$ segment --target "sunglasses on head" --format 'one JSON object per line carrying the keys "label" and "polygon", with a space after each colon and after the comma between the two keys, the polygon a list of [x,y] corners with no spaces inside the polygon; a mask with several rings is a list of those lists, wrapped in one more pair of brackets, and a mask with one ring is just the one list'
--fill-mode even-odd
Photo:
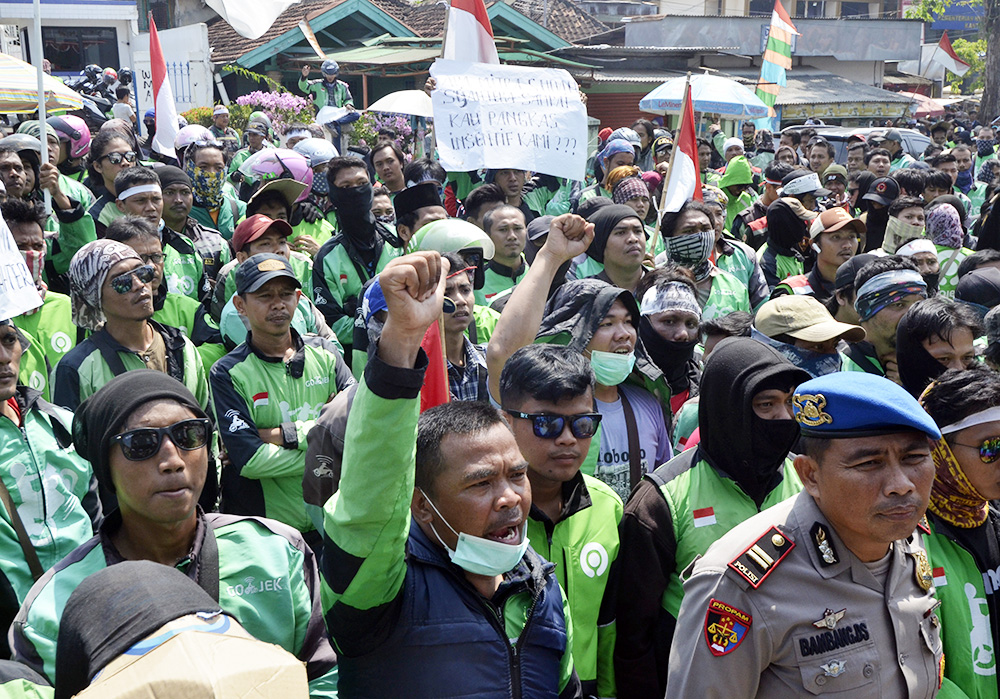
{"label": "sunglasses on head", "polygon": [[993,463],[1000,459],[1000,437],[992,437],[985,439],[980,445],[973,445],[958,443],[954,443],[960,446],[973,449],[978,449],[980,460],[984,463]]}
{"label": "sunglasses on head", "polygon": [[211,432],[211,422],[206,418],[193,418],[180,421],[166,427],[154,428],[138,428],[124,432],[114,437],[113,443],[118,443],[125,458],[132,461],[140,461],[150,458],[159,452],[164,436],[168,437],[180,450],[192,451],[206,446]]}
{"label": "sunglasses on head", "polygon": [[155,271],[152,265],[146,264],[112,278],[110,283],[113,290],[120,294],[125,294],[131,292],[133,285],[133,277],[137,278],[141,284],[151,283],[155,276]]}
{"label": "sunglasses on head", "polygon": [[136,160],[136,153],[133,151],[128,151],[123,153],[119,152],[114,152],[103,155],[101,159],[107,159],[111,164],[116,165],[120,164],[123,160],[129,163],[134,163]]}
{"label": "sunglasses on head", "polygon": [[544,439],[555,439],[561,435],[568,421],[572,434],[578,439],[592,438],[596,432],[603,416],[598,413],[587,413],[567,416],[548,414],[530,414],[517,411],[506,410],[507,413],[514,417],[530,420],[535,436]]}

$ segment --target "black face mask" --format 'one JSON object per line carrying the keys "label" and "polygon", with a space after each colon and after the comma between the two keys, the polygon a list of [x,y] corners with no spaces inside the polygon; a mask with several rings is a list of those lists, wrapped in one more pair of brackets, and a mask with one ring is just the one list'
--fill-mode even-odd
{"label": "black face mask", "polygon": [[744,491],[757,502],[761,502],[773,488],[778,469],[799,437],[800,432],[798,423],[792,419],[776,420],[763,420],[755,414],[752,418],[751,452],[743,463],[747,470],[734,478]]}
{"label": "black face mask", "polygon": [[940,276],[939,272],[931,274],[921,275],[927,286],[927,296],[930,297],[937,295],[939,284]]}
{"label": "black face mask", "polygon": [[667,341],[655,330],[646,316],[640,318],[639,334],[644,347],[652,360],[663,373],[672,392],[681,392],[689,388],[689,384],[687,368],[688,363],[693,357],[694,349],[698,343],[698,339],[688,342]]}
{"label": "black face mask", "polygon": [[373,189],[370,183],[353,187],[331,187],[328,196],[336,212],[339,229],[356,245],[366,248],[374,247],[375,218],[371,211],[371,206],[373,198]]}

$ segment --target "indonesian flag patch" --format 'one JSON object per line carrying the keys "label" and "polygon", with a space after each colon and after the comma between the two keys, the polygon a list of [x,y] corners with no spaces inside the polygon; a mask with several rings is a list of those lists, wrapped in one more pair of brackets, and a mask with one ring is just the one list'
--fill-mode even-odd
{"label": "indonesian flag patch", "polygon": [[255,408],[268,405],[269,402],[268,397],[268,392],[263,392],[256,394],[252,397],[253,405]]}
{"label": "indonesian flag patch", "polygon": [[719,600],[712,598],[709,603],[705,621],[705,636],[710,652],[715,656],[723,656],[735,650],[744,639],[752,623],[752,616],[741,610]]}
{"label": "indonesian flag patch", "polygon": [[938,567],[932,569],[933,583],[935,587],[941,587],[947,585],[947,581],[944,569],[943,567]]}
{"label": "indonesian flag patch", "polygon": [[704,508],[696,509],[692,511],[694,526],[697,528],[716,524],[717,522],[713,507],[706,507]]}

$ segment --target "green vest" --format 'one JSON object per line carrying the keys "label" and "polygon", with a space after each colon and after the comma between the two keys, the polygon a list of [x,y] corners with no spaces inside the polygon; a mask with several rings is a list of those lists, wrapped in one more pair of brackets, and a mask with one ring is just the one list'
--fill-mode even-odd
{"label": "green vest", "polygon": [[702,310],[702,320],[706,321],[736,311],[751,311],[747,287],[735,276],[724,270],[719,269],[717,273],[712,279],[711,289],[707,300]]}
{"label": "green vest", "polygon": [[475,303],[479,305],[488,306],[494,297],[499,293],[513,287],[522,279],[529,269],[529,265],[525,262],[523,268],[523,272],[516,278],[500,274],[493,270],[491,266],[487,265],[484,275],[484,284],[483,288],[474,291]]}
{"label": "green vest", "polygon": [[[14,325],[31,335],[42,354],[48,358],[50,365],[54,367],[57,362],[76,345],[77,329],[73,322],[70,297],[56,292],[47,291],[41,309],[32,314],[23,314],[13,319]],[[39,386],[25,383],[39,390]]]}
{"label": "green vest", "polygon": [[300,235],[310,235],[320,246],[332,237],[335,231],[334,225],[324,218],[321,218],[311,224],[304,219],[297,224],[293,229],[293,233],[289,238],[289,242],[293,241]]}
{"label": "green vest", "polygon": [[997,667],[991,625],[984,587],[984,578],[971,553],[942,533],[933,532],[932,523],[932,534],[923,538],[934,574],[935,595],[941,604],[937,612],[942,624],[941,635],[945,653],[945,682],[938,697],[959,696],[974,699],[998,699]]}
{"label": "green vest", "polygon": [[15,325],[28,338],[30,345],[28,350],[22,354],[19,367],[18,384],[30,387],[41,392],[42,396],[45,400],[50,400],[49,367],[46,363],[45,349],[39,341],[21,327],[20,319],[16,319]]}
{"label": "green vest", "polygon": [[173,247],[169,244],[163,246],[163,281],[167,286],[169,292],[186,296],[197,302],[203,290],[201,286],[204,274],[203,258],[196,250],[192,241],[186,236],[172,231],[169,235],[177,237],[181,242],[186,244],[190,252],[183,252]]}
{"label": "green vest", "polygon": [[[675,567],[662,600],[663,606],[673,617],[677,618],[683,596],[682,584],[679,575],[697,556],[704,554],[711,545],[734,527],[760,512],[801,492],[802,486],[789,458],[783,465],[784,476],[780,484],[768,495],[759,509],[754,502],[732,479],[722,475],[705,461],[701,460],[664,484],[659,488],[670,510],[676,543]],[[683,455],[679,458],[694,459]]]}
{"label": "green vest", "polygon": [[949,299],[954,299],[958,281],[958,269],[962,261],[974,252],[964,247],[957,249],[935,244],[939,263],[939,272],[940,278],[938,296]]}

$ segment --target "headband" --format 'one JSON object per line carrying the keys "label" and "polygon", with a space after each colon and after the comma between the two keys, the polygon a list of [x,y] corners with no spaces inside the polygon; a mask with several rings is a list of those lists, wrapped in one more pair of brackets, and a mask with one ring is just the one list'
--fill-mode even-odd
{"label": "headband", "polygon": [[1000,422],[1000,406],[994,406],[980,412],[972,414],[961,420],[941,428],[942,435],[952,434],[968,428],[991,422]]}
{"label": "headband", "polygon": [[154,192],[159,193],[163,193],[159,184],[150,183],[150,184],[137,185],[127,189],[118,195],[118,200],[123,201],[130,197],[138,194]]}
{"label": "headband", "polygon": [[918,294],[926,298],[926,284],[920,274],[914,270],[904,269],[884,272],[873,277],[864,283],[858,291],[855,306],[861,321],[866,321],[889,305],[898,301],[907,295]]}
{"label": "headband", "polygon": [[701,309],[694,294],[688,285],[681,282],[670,282],[662,285],[654,285],[646,291],[642,298],[640,306],[642,317],[662,312],[679,310],[689,312],[701,319]]}
{"label": "headband", "polygon": [[286,139],[300,136],[311,137],[312,133],[307,129],[290,129],[285,135]]}
{"label": "headband", "polygon": [[936,254],[936,248],[933,242],[928,239],[918,239],[910,242],[897,249],[895,254],[901,256],[911,256],[919,253],[923,253],[927,252]]}

